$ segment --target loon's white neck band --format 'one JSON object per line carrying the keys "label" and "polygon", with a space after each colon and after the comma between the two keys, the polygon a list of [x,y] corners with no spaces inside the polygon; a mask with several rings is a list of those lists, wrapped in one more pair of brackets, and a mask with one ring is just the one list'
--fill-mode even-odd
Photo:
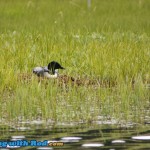
{"label": "loon's white neck band", "polygon": [[49,72],[44,72],[44,77],[51,78],[57,78],[58,76],[58,69],[56,69],[54,74],[53,75],[48,73]]}

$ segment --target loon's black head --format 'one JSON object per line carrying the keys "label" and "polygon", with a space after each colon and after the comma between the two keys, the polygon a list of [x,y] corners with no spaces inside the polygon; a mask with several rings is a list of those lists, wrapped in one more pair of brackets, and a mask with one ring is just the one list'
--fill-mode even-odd
{"label": "loon's black head", "polygon": [[53,61],[49,63],[48,66],[48,70],[52,71],[52,74],[55,74],[55,70],[58,69],[65,69],[65,68],[61,66],[58,62],[54,61]]}

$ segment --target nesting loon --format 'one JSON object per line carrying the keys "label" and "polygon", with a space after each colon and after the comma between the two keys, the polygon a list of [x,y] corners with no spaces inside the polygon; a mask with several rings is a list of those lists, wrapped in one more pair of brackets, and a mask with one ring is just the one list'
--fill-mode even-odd
{"label": "nesting loon", "polygon": [[54,61],[53,61],[49,63],[48,66],[41,67],[37,67],[33,68],[33,73],[37,75],[39,77],[53,78],[57,78],[58,76],[58,69],[65,69],[65,68],[61,66],[58,62]]}
{"label": "nesting loon", "polygon": [[[48,79],[54,78],[58,79],[54,81],[58,82],[60,86],[62,85],[66,85],[63,87],[65,87],[70,83],[71,85],[80,86],[95,85],[93,86],[99,85],[101,84],[99,80],[92,80],[85,78],[75,78],[70,76],[64,75],[59,75],[58,73],[58,69],[65,69],[65,68],[61,66],[58,62],[54,61],[53,61],[49,63],[48,66],[41,67],[37,67],[33,68],[33,73],[37,75],[38,77],[42,77],[43,78],[38,78],[38,81],[42,81],[42,80],[47,78]],[[23,74],[19,74],[18,76],[18,80],[22,82],[23,81],[24,83],[24,81],[28,83],[32,80],[32,74],[28,74],[24,73]]]}

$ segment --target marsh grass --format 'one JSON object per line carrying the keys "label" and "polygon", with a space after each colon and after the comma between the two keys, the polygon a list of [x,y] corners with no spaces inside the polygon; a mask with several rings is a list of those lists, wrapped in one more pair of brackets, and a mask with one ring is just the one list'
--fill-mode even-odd
{"label": "marsh grass", "polygon": [[[89,11],[86,6],[86,1],[75,0],[62,1],[41,1],[17,1],[0,1],[0,12],[1,16],[0,33],[0,61],[0,91],[1,95],[0,108],[2,110],[0,113],[1,118],[9,121],[22,119],[23,120],[27,119],[31,120],[38,119],[50,119],[59,122],[91,122],[97,119],[98,116],[105,116],[109,118],[114,117],[119,120],[123,120],[139,122],[144,122],[144,117],[150,113],[145,109],[149,107],[150,91],[149,93],[150,75],[150,50],[149,27],[150,23],[149,18],[149,12],[150,4],[148,0],[143,0],[139,1],[133,0],[123,0],[125,1],[114,0],[109,2],[96,0],[92,0],[92,7]],[[29,82],[21,81],[17,81],[18,75],[31,73],[34,66],[44,66],[51,60],[56,60],[62,64],[66,69],[59,74],[66,74],[73,77],[88,80],[97,80],[100,84],[93,86],[78,86],[70,84],[60,86],[59,83],[52,80],[39,82],[34,75]],[[103,86],[103,83],[107,84],[107,81],[116,84],[113,86]]]}

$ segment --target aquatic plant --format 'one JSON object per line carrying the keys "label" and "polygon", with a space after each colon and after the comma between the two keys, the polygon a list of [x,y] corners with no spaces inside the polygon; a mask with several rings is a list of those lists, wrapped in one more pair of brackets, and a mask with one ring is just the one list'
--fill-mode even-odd
{"label": "aquatic plant", "polygon": [[[108,3],[106,0],[99,1],[99,0],[92,1],[92,5],[90,11],[86,6],[85,1],[76,0],[73,4],[70,0],[61,2],[56,0],[46,1],[24,1],[15,0],[17,1],[0,1],[0,12],[1,16],[0,31],[0,61],[1,59],[0,68],[0,118],[9,121],[40,118],[41,119],[50,119],[59,122],[91,122],[97,119],[98,116],[114,117],[119,120],[125,120],[139,122],[144,122],[145,116],[149,114],[149,104],[150,94],[149,90],[150,78],[150,41],[149,37],[150,33],[149,28],[149,1],[143,1],[139,4],[136,0],[123,0],[125,1],[114,0]],[[40,80],[36,77],[31,75],[33,66],[43,66],[53,60],[59,61],[66,69],[60,74],[69,76],[81,84],[80,86],[72,85],[72,79],[66,83],[62,82],[60,86],[59,80]],[[29,81],[22,79],[22,74],[31,77]],[[85,84],[90,81],[96,84]],[[17,80],[20,75],[22,80]]]}

